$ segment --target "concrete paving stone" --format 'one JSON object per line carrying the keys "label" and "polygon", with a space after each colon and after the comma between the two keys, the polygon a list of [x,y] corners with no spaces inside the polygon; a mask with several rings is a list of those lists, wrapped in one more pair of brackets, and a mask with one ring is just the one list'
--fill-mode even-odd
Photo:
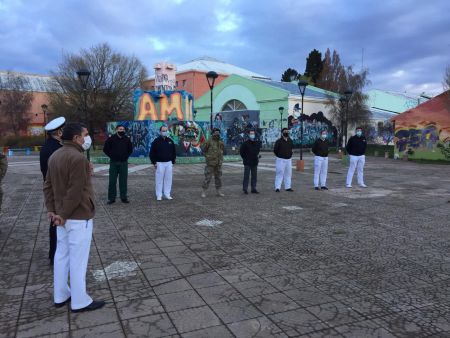
{"label": "concrete paving stone", "polygon": [[246,300],[242,299],[237,300],[224,302],[212,304],[210,305],[213,310],[222,321],[227,324],[232,322],[236,322],[261,316],[263,314]]}
{"label": "concrete paving stone", "polygon": [[266,277],[265,280],[269,282],[269,283],[280,291],[283,291],[293,289],[300,287],[307,287],[311,285],[305,281],[295,274],[288,274],[284,275],[271,277]]}
{"label": "concrete paving stone", "polygon": [[187,281],[195,288],[201,288],[211,286],[226,284],[227,282],[216,272],[204,272],[187,277]]}
{"label": "concrete paving stone", "polygon": [[287,335],[283,333],[281,329],[278,327],[265,316],[255,318],[251,319],[228,324],[228,326],[235,336],[241,338],[252,338],[250,337],[261,338],[271,337],[282,338],[287,337]]}
{"label": "concrete paving stone", "polygon": [[105,338],[124,338],[126,337],[120,324],[121,323],[110,323],[108,324],[101,325],[88,328],[76,330],[71,331],[71,337],[76,338],[102,337]]}
{"label": "concrete paving stone", "polygon": [[170,265],[170,261],[166,256],[162,255],[144,255],[146,256],[141,256],[139,260],[139,265],[142,270],[156,268],[164,267],[168,265]]}
{"label": "concrete paving stone", "polygon": [[154,291],[157,295],[161,295],[166,294],[178,292],[180,291],[191,290],[192,288],[191,286],[186,279],[182,278],[183,279],[178,279],[164,283],[154,287]]}
{"label": "concrete paving stone", "polygon": [[397,289],[399,290],[390,291],[374,295],[378,298],[382,300],[391,306],[399,311],[404,311],[411,310],[422,307],[435,304],[433,300],[422,297],[419,294],[415,293],[408,289]]}
{"label": "concrete paving stone", "polygon": [[380,317],[399,312],[399,309],[386,302],[381,299],[371,295],[366,295],[357,297],[339,300],[344,304],[367,318],[375,318]]}
{"label": "concrete paving stone", "polygon": [[20,316],[19,320],[23,320],[40,319],[49,317],[53,316],[57,316],[63,313],[67,312],[67,307],[55,308],[53,300],[53,297],[49,298],[45,298],[39,299],[41,298],[26,300],[28,301],[23,301],[20,310]]}
{"label": "concrete paving stone", "polygon": [[212,311],[208,306],[201,307],[189,309],[173,312],[169,312],[169,315],[178,331],[181,333],[197,330],[218,325],[221,324],[219,319]]}
{"label": "concrete paving stone", "polygon": [[90,311],[77,313],[70,313],[70,325],[72,330],[76,330],[100,325],[118,322],[119,318],[118,318],[116,309],[113,304],[109,303],[105,303],[107,304],[103,307],[94,311]]}
{"label": "concrete paving stone", "polygon": [[234,283],[232,284],[238,291],[246,297],[255,297],[253,296],[268,294],[277,292],[279,291],[268,283],[262,280],[252,280],[248,281]]}
{"label": "concrete paving stone", "polygon": [[53,295],[53,284],[54,283],[50,282],[49,283],[30,285],[29,284],[26,286],[24,295],[24,300],[37,299],[39,298],[52,299]]}
{"label": "concrete paving stone", "polygon": [[206,305],[199,295],[193,290],[187,290],[183,291],[161,295],[159,297],[167,312],[169,312],[191,308]]}
{"label": "concrete paving stone", "polygon": [[317,331],[330,328],[327,325],[309,312],[304,309],[297,309],[289,311],[272,315],[269,315],[269,318],[281,329],[289,336],[294,336],[303,335]]}
{"label": "concrete paving stone", "polygon": [[280,292],[278,293],[269,294],[265,295],[261,295],[254,297],[248,298],[251,303],[253,304],[261,311],[266,315],[281,312],[283,312],[299,308],[299,305],[297,304],[291,299],[282,293]]}
{"label": "concrete paving stone", "polygon": [[340,302],[335,302],[312,306],[305,309],[317,317],[331,327],[360,321],[364,319],[364,316],[353,310],[351,308]]}
{"label": "concrete paving stone", "polygon": [[151,281],[169,278],[179,278],[182,276],[181,275],[174,266],[165,266],[160,268],[144,269],[143,271],[146,277],[149,281]]}
{"label": "concrete paving stone", "polygon": [[213,270],[213,268],[206,263],[201,261],[196,261],[198,262],[194,262],[180,265],[176,264],[176,267],[184,277],[195,275],[201,273],[208,272]]}
{"label": "concrete paving stone", "polygon": [[216,271],[226,280],[230,283],[235,283],[250,280],[257,280],[261,279],[260,277],[253,272],[247,268],[243,267],[239,267],[241,268],[224,269]]}
{"label": "concrete paving stone", "polygon": [[374,322],[369,320],[365,320],[367,321],[363,321],[346,325],[335,327],[335,331],[336,330],[346,338],[359,338],[363,337],[372,338],[395,338],[395,336],[385,328],[381,327]]}
{"label": "concrete paving stone", "polygon": [[182,338],[231,338],[235,337],[234,335],[230,333],[226,326],[221,325],[221,326],[210,327],[208,328],[190,332],[182,334]]}
{"label": "concrete paving stone", "polygon": [[69,331],[69,324],[67,311],[57,315],[53,315],[46,317],[39,317],[39,319],[28,318],[19,320],[17,331],[17,337],[23,337],[21,338],[31,337],[35,337],[40,336],[44,334],[55,334],[67,332]]}
{"label": "concrete paving stone", "polygon": [[321,284],[317,285],[317,289],[330,296],[338,300],[345,299],[351,297],[363,296],[368,294],[364,290],[357,287],[353,285],[351,281],[345,280],[347,281],[331,282],[333,283]]}
{"label": "concrete paving stone", "polygon": [[204,288],[196,289],[197,291],[206,302],[211,305],[212,304],[229,301],[244,298],[232,285],[224,284],[226,285],[217,285],[209,287]]}
{"label": "concrete paving stone", "polygon": [[178,334],[167,314],[163,313],[149,316],[145,316],[122,321],[125,333],[127,337],[153,337],[157,338],[162,337],[167,337]]}
{"label": "concrete paving stone", "polygon": [[119,314],[119,315],[122,320],[137,317],[156,314],[159,313],[164,312],[164,310],[157,298],[140,298],[122,302],[117,302],[115,305]]}
{"label": "concrete paving stone", "polygon": [[3,338],[7,338],[14,337],[16,333],[17,325],[17,320],[8,321],[2,320],[0,320],[0,337]]}
{"label": "concrete paving stone", "polygon": [[288,290],[283,292],[284,294],[295,301],[299,306],[304,307],[328,303],[336,301],[335,299],[326,294],[315,287],[307,287],[305,288],[301,288]]}

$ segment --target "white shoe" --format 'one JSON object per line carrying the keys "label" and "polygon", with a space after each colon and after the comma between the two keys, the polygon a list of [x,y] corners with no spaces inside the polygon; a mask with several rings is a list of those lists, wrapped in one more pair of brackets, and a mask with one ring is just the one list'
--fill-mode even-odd
{"label": "white shoe", "polygon": [[161,197],[157,197],[157,201],[161,201],[163,199]]}
{"label": "white shoe", "polygon": [[203,189],[201,196],[202,198],[206,198],[206,193]]}
{"label": "white shoe", "polygon": [[350,185],[346,185],[347,188],[352,188],[352,186]]}
{"label": "white shoe", "polygon": [[218,197],[224,197],[225,196],[220,190],[216,190],[216,193]]}
{"label": "white shoe", "polygon": [[173,198],[170,196],[165,196],[164,198],[168,200],[172,200]]}
{"label": "white shoe", "polygon": [[367,188],[368,186],[363,183],[363,184],[358,185],[363,188]]}

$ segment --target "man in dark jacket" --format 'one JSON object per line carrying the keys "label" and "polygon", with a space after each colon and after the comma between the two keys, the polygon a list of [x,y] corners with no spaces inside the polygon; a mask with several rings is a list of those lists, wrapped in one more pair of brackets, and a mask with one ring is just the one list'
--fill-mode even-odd
{"label": "man in dark jacket", "polygon": [[282,136],[276,142],[274,146],[274,153],[276,157],[276,166],[275,189],[276,192],[280,192],[282,182],[284,181],[284,186],[286,191],[292,192],[293,190],[291,187],[292,165],[293,143],[292,139],[289,136],[289,128],[282,128]]}
{"label": "man in dark jacket", "polygon": [[[47,134],[47,139],[45,143],[41,148],[40,153],[40,169],[42,173],[45,182],[48,166],[48,161],[51,155],[57,150],[62,147],[61,138],[65,121],[65,117],[59,117],[52,120],[43,128]],[[51,221],[49,228],[49,240],[50,244],[49,249],[49,254],[50,264],[53,265],[54,263],[54,258],[56,250],[57,242],[57,233],[56,228]]]}
{"label": "man in dark jacket", "polygon": [[256,134],[254,130],[249,130],[249,139],[242,143],[240,150],[240,154],[243,160],[244,168],[243,190],[245,194],[248,194],[248,188],[250,172],[251,172],[251,193],[260,193],[256,190],[257,178],[257,168],[259,160],[259,155],[261,147],[261,142],[256,140]]}
{"label": "man in dark jacket", "polygon": [[155,176],[155,189],[157,201],[161,201],[163,197],[168,200],[172,200],[171,193],[173,170],[173,164],[175,164],[176,158],[176,148],[173,140],[168,137],[168,127],[164,125],[160,127],[160,136],[152,142],[150,152],[150,160],[156,169]]}
{"label": "man in dark jacket", "polygon": [[315,155],[314,162],[314,190],[329,190],[326,186],[327,173],[328,167],[328,155],[329,151],[328,148],[329,146],[327,140],[328,133],[326,129],[321,132],[320,138],[316,140],[312,147],[312,151]]}
{"label": "man in dark jacket", "polygon": [[357,177],[358,185],[364,188],[368,187],[364,183],[363,174],[363,170],[365,162],[365,153],[367,144],[366,139],[363,135],[362,128],[357,127],[356,130],[356,135],[350,137],[346,146],[346,149],[350,159],[350,163],[347,176],[346,184],[347,188],[352,188],[352,181],[355,170],[355,167],[357,170]]}
{"label": "man in dark jacket", "polygon": [[70,123],[65,126],[62,137],[63,147],[57,150],[50,158],[48,162],[48,169],[44,186],[45,202],[49,217],[57,228],[58,236],[58,242],[54,265],[54,305],[59,308],[70,302],[72,312],[78,312],[94,310],[103,307],[105,303],[101,301],[95,301],[86,293],[86,274],[93,228],[93,218],[95,214],[94,194],[91,176],[91,166],[83,152],[90,147],[90,139],[86,127],[77,123]]}
{"label": "man in dark jacket", "polygon": [[133,151],[133,147],[130,138],[125,135],[125,127],[122,125],[117,125],[116,129],[116,133],[107,139],[104,145],[103,151],[110,159],[109,177],[108,200],[107,204],[111,204],[115,202],[117,191],[117,179],[119,176],[119,188],[121,201],[124,203],[129,203],[127,192],[128,164],[128,159]]}

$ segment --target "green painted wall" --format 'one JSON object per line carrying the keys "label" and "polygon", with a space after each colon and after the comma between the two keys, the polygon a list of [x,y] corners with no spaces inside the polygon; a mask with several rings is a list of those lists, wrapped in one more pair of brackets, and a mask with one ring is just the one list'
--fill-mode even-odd
{"label": "green painted wall", "polygon": [[[249,110],[259,110],[261,127],[263,127],[263,120],[267,123],[271,120],[275,119],[278,121],[280,117],[278,108],[283,105],[284,109],[283,119],[287,119],[288,107],[288,98],[289,92],[285,90],[274,87],[236,75],[231,75],[220,83],[213,91],[214,99],[214,113],[221,111],[224,104],[231,98],[236,99],[244,103]],[[210,93],[209,91],[194,102],[197,112],[196,120],[201,121],[207,121],[210,117]],[[287,126],[286,120],[282,125]]]}

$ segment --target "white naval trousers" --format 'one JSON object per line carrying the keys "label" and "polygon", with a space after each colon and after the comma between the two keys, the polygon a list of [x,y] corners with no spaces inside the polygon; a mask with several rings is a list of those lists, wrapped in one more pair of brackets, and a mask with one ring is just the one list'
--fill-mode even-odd
{"label": "white naval trousers", "polygon": [[314,183],[314,187],[325,187],[326,185],[327,176],[328,164],[328,157],[315,156],[314,159],[314,177],[313,181]]}
{"label": "white naval trousers", "polygon": [[348,187],[352,185],[352,181],[355,170],[356,168],[357,172],[357,183],[360,185],[364,185],[363,172],[363,170],[365,162],[365,155],[356,156],[352,155],[348,155],[350,156],[350,163],[348,171],[346,183]]}
{"label": "white naval trousers", "polygon": [[155,176],[155,189],[157,198],[162,198],[163,194],[166,198],[171,196],[172,179],[172,175],[173,165],[171,161],[167,162],[157,162],[157,166]]}
{"label": "white naval trousers", "polygon": [[284,159],[276,157],[276,170],[275,185],[275,189],[281,189],[281,185],[284,180],[284,185],[285,189],[290,189],[291,187],[292,165],[292,160],[290,159]]}
{"label": "white naval trousers", "polygon": [[[93,228],[93,220],[74,220],[68,219],[64,226],[57,226],[57,248],[54,259],[54,303],[61,303],[71,297],[71,306],[72,310],[84,308],[94,301],[86,292],[86,274]],[[69,276],[70,274],[70,288],[68,282]]]}

